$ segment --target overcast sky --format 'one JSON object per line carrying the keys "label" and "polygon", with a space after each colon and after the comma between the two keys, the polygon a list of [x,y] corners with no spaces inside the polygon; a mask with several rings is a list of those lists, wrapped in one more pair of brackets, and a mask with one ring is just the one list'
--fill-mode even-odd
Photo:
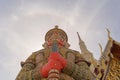
{"label": "overcast sky", "polygon": [[111,31],[111,35],[116,41],[120,42],[120,0],[0,0],[0,76],[1,80],[14,80],[18,73],[21,68],[20,66],[20,62],[25,60],[31,53],[40,49],[42,49],[42,45],[44,42],[44,37],[47,31],[51,29],[56,25],[57,25],[62,29],[68,34],[69,42],[71,45],[70,49],[71,48],[80,51],[78,43],[78,38],[76,32],[80,32],[79,33],[81,37],[85,42],[87,47],[93,54],[96,59],[99,59],[100,55],[100,50],[98,44],[99,43],[101,43],[103,47],[104,48],[107,42],[107,34],[106,29],[107,27]]}

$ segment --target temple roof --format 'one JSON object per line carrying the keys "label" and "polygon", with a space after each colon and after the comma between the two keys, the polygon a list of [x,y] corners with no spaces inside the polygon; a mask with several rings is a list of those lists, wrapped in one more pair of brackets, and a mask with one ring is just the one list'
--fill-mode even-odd
{"label": "temple roof", "polygon": [[120,43],[114,40],[113,43],[111,50],[111,52],[115,58],[118,58],[116,59],[120,60]]}

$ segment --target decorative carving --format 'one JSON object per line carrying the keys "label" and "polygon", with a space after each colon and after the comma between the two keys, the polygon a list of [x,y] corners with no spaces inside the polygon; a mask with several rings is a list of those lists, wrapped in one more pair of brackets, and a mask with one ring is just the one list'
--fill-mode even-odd
{"label": "decorative carving", "polygon": [[109,67],[109,71],[106,77],[106,80],[120,80],[120,61],[118,59],[114,58],[113,58],[111,62]]}

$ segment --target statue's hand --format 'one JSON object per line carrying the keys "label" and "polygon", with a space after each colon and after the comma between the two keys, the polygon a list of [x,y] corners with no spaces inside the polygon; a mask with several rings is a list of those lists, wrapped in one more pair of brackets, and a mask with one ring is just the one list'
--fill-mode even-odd
{"label": "statue's hand", "polygon": [[42,76],[44,77],[48,77],[48,74],[51,69],[58,69],[56,70],[61,71],[66,65],[66,60],[58,53],[54,52],[53,54],[52,52],[48,59],[48,63],[44,65],[41,71]]}
{"label": "statue's hand", "polygon": [[66,61],[58,52],[55,52],[51,53],[51,54],[48,59],[48,61],[52,59],[56,61],[59,61],[62,65],[64,68],[66,65]]}

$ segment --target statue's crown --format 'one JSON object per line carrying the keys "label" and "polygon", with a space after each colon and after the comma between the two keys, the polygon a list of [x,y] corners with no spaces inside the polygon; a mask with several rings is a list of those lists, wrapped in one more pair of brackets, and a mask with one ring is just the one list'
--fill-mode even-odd
{"label": "statue's crown", "polygon": [[45,36],[45,41],[48,41],[52,39],[55,40],[53,39],[58,39],[58,38],[62,40],[67,42],[68,40],[67,34],[65,33],[66,32],[61,29],[60,30],[56,24],[55,28],[52,29],[47,32]]}

